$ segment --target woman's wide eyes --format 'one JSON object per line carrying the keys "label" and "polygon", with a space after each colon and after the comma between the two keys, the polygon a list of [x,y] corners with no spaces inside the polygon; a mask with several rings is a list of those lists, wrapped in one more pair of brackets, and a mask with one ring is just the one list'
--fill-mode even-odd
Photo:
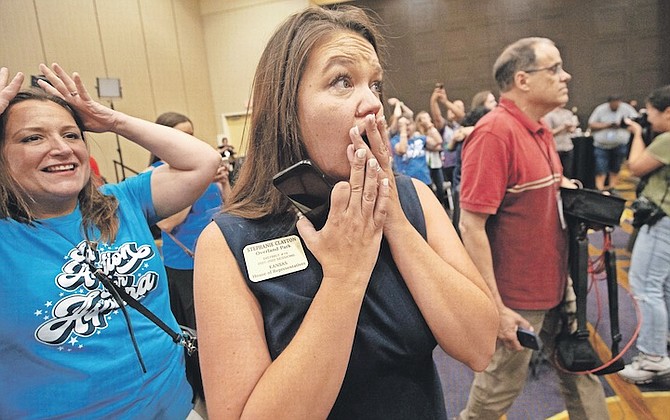
{"label": "woman's wide eyes", "polygon": [[335,78],[335,79],[333,83],[333,86],[340,88],[349,88],[353,86],[349,77],[345,75],[340,75]]}
{"label": "woman's wide eyes", "polygon": [[[331,84],[332,86],[344,89],[348,89],[353,87],[353,83],[350,77],[345,75],[341,75],[334,79],[334,80]],[[380,96],[382,92],[383,82],[381,80],[370,83],[370,90],[376,94]]]}
{"label": "woman's wide eyes", "polygon": [[373,83],[372,82],[371,88],[375,93],[379,95],[382,93],[383,83],[382,81],[377,81]]}

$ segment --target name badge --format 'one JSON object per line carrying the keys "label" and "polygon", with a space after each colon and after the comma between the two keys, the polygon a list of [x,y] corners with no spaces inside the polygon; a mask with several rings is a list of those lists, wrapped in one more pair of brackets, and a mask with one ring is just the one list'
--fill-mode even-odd
{"label": "name badge", "polygon": [[568,226],[566,220],[564,216],[563,204],[561,195],[560,190],[558,190],[556,195],[557,199],[558,212],[562,230],[566,230]]}
{"label": "name badge", "polygon": [[249,278],[253,282],[258,282],[303,270],[309,265],[301,241],[297,235],[292,235],[286,237],[273,239],[268,241],[247,245],[243,250],[244,259]]}

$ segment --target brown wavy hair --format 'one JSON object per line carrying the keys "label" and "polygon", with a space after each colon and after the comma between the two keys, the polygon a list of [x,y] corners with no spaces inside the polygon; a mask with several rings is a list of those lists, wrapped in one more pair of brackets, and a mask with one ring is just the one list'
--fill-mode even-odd
{"label": "brown wavy hair", "polygon": [[236,183],[227,202],[225,211],[245,218],[258,219],[270,215],[286,214],[290,206],[289,201],[272,186],[272,175],[298,161],[309,158],[303,144],[298,117],[298,88],[312,50],[321,40],[338,32],[350,32],[360,35],[372,45],[377,55],[381,56],[380,52],[382,39],[374,21],[362,9],[350,6],[341,6],[331,9],[313,6],[289,17],[276,31],[267,44],[258,64],[254,79],[252,96],[253,110],[250,125],[249,146]]}
{"label": "brown wavy hair", "polygon": [[[10,172],[7,162],[11,157],[5,155],[6,128],[11,108],[15,105],[28,100],[49,101],[56,103],[68,111],[74,119],[83,137],[84,125],[75,111],[62,99],[38,89],[31,89],[18,93],[9,103],[8,107],[0,116],[0,218],[10,218],[22,223],[31,224],[39,222],[30,206],[30,201],[26,198],[24,190]],[[116,214],[118,202],[114,196],[102,194],[94,185],[90,177],[78,196],[79,207],[82,214],[82,226],[83,232],[87,237],[94,226],[100,231],[100,241],[113,242],[118,231],[118,218]]]}

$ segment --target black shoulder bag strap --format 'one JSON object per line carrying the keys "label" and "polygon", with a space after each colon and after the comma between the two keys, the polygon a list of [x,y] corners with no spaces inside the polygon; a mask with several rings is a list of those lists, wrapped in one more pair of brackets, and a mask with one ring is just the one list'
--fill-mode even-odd
{"label": "black shoulder bag strap", "polygon": [[190,356],[197,351],[197,338],[193,330],[182,327],[183,331],[179,333],[173,330],[152,312],[129,294],[121,287],[117,285],[105,274],[99,269],[92,266],[92,273],[105,287],[112,295],[119,305],[127,322],[127,324],[136,353],[143,370],[146,374],[146,369],[134,336],[130,319],[125,308],[124,301],[129,306],[136,310],[151,321],[169,335],[175,343],[184,347],[188,355]]}
{"label": "black shoulder bag strap", "polygon": [[194,253],[173,235],[172,233],[162,229],[161,230],[159,226],[159,229],[174,241],[189,257],[194,258]]}

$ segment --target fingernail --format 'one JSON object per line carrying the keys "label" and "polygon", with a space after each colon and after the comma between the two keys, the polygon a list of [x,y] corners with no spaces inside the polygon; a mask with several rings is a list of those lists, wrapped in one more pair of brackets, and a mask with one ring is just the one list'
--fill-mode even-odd
{"label": "fingernail", "polygon": [[363,148],[361,148],[356,150],[356,157],[359,158],[364,158],[366,154],[366,150]]}
{"label": "fingernail", "polygon": [[357,125],[356,124],[353,128],[354,133],[355,135],[359,135],[360,134],[359,129]]}
{"label": "fingernail", "polygon": [[368,162],[369,166],[373,169],[378,168],[378,162],[375,158],[371,158]]}
{"label": "fingernail", "polygon": [[381,182],[382,186],[387,187],[389,186],[389,179],[387,178],[383,178]]}

